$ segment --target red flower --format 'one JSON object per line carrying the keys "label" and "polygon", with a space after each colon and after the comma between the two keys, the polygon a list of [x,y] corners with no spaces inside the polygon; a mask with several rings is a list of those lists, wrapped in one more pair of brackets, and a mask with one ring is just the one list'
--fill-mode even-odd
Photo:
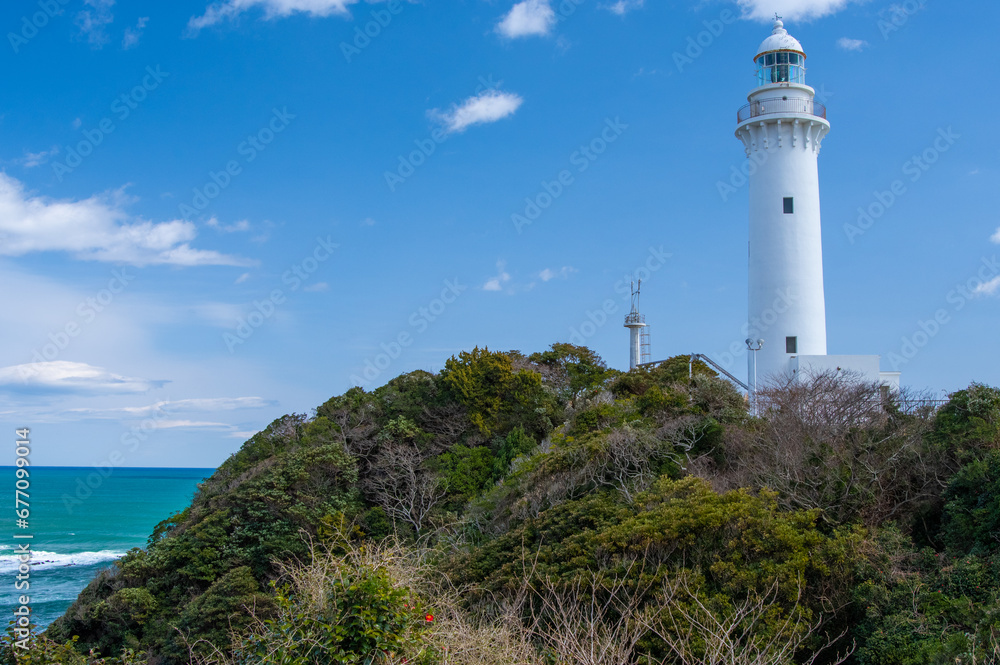
{"label": "red flower", "polygon": [[433,622],[434,618],[433,615],[429,614],[427,614],[425,618],[426,622]]}

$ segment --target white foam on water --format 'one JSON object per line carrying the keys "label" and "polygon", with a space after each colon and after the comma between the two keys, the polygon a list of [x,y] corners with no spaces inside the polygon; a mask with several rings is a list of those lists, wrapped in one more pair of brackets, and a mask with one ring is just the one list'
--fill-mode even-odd
{"label": "white foam on water", "polygon": [[[98,564],[113,561],[125,555],[124,551],[105,550],[93,552],[83,552],[66,554],[46,551],[33,551],[31,553],[30,567],[34,570],[72,566],[82,566]],[[0,574],[8,573],[16,570],[21,563],[20,558],[14,555],[1,555],[0,560]]]}

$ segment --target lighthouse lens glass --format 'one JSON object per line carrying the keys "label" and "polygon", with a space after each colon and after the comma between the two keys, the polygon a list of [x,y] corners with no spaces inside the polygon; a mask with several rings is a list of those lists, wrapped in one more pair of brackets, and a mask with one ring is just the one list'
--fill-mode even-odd
{"label": "lighthouse lens glass", "polygon": [[773,53],[760,56],[756,59],[757,71],[757,81],[758,85],[782,83],[790,83],[805,84],[805,58],[801,54],[785,52],[786,53]]}

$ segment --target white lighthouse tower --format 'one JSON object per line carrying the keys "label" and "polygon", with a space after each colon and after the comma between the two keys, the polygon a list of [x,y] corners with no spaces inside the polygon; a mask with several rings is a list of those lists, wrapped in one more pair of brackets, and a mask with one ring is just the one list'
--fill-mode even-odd
{"label": "white lighthouse tower", "polygon": [[881,372],[879,355],[827,355],[827,341],[818,167],[818,157],[822,142],[830,129],[825,107],[814,100],[815,90],[806,84],[806,55],[798,41],[787,33],[779,16],[775,17],[772,34],[763,41],[755,54],[756,86],[748,96],[748,104],[739,109],[736,135],[742,142],[749,160],[749,253],[748,384],[753,395],[759,381],[798,378],[829,372],[847,372],[862,380],[879,382],[888,390],[899,390],[899,372]]}
{"label": "white lighthouse tower", "polygon": [[761,379],[791,374],[794,369],[792,359],[801,356],[826,356],[827,348],[818,166],[821,142],[830,129],[824,106],[814,101],[815,91],[806,84],[806,56],[800,43],[787,33],[777,16],[770,36],[760,45],[755,56],[757,86],[748,94],[749,103],[738,111],[737,137],[743,142],[747,156],[752,161],[749,179],[749,300],[748,339],[764,341],[761,349],[748,355],[750,387],[754,391],[754,374]]}

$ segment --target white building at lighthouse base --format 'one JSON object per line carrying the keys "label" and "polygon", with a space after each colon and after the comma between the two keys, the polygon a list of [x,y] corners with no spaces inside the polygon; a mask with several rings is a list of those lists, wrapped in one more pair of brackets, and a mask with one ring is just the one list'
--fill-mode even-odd
{"label": "white building at lighthouse base", "polygon": [[880,371],[880,356],[876,355],[799,355],[790,357],[790,370],[793,378],[799,381],[804,381],[816,376],[826,373],[840,374],[867,383],[879,383],[895,393],[900,389],[900,372]]}

